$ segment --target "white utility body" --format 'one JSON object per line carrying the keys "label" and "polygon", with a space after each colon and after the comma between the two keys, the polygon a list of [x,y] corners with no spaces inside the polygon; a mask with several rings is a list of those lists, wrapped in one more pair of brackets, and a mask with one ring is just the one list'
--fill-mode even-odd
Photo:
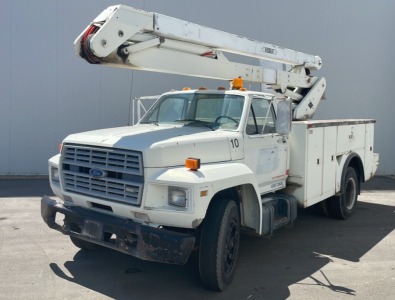
{"label": "white utility body", "polygon": [[[237,258],[240,230],[259,236],[272,234],[274,230],[296,220],[297,205],[303,208],[315,205],[320,213],[342,219],[348,219],[354,211],[361,183],[373,177],[378,165],[378,154],[373,153],[374,120],[342,120],[308,121],[314,114],[326,88],[326,79],[310,76],[310,70],[321,69],[322,62],[319,57],[238,36],[166,16],[119,5],[108,8],[89,25],[76,40],[74,46],[77,55],[93,64],[227,80],[231,83],[231,89],[208,90],[204,88],[174,91],[161,95],[136,126],[105,129],[70,135],[63,141],[60,153],[49,160],[50,183],[53,191],[63,202],[54,201],[45,196],[42,200],[42,217],[50,227],[70,236],[76,247],[93,250],[101,245],[147,260],[179,264],[185,264],[192,250],[199,249],[201,280],[209,289],[222,290],[232,281]],[[287,64],[291,70],[283,71],[232,62],[225,57],[226,52]],[[270,93],[249,91],[242,87],[243,81],[267,84],[271,89]],[[63,224],[55,223],[55,213],[63,213],[65,217]]]}
{"label": "white utility body", "polygon": [[352,153],[358,154],[363,164],[363,172],[365,181],[373,177],[377,167],[378,156],[373,153],[373,148],[374,120],[322,120],[318,121],[308,121],[294,122],[290,138],[290,164],[288,177],[285,192],[291,194],[297,198],[300,207],[306,208],[332,196],[340,191],[342,173],[345,160]]}

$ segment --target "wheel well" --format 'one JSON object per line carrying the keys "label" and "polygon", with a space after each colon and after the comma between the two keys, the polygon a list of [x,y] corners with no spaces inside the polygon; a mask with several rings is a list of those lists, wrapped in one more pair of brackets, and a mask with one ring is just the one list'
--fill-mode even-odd
{"label": "wheel well", "polygon": [[342,178],[341,192],[343,193],[344,192],[345,184],[345,174],[347,170],[348,167],[352,167],[355,171],[357,175],[359,184],[358,185],[358,194],[360,194],[361,187],[361,183],[365,182],[364,170],[362,161],[359,155],[355,153],[353,153],[348,157],[343,169]]}
{"label": "wheel well", "polygon": [[354,168],[356,172],[358,177],[359,177],[361,182],[365,182],[364,170],[362,164],[361,160],[359,157],[355,156],[356,157],[353,157],[349,163],[348,167],[352,167]]}
{"label": "wheel well", "polygon": [[[234,187],[228,188],[217,192],[212,198],[208,207],[207,208],[206,215],[208,214],[207,213],[213,205],[214,202],[216,202],[220,201],[224,199],[231,199],[235,201],[238,207],[238,208],[240,212],[240,205],[241,201],[240,192],[241,187],[240,186],[236,186]],[[204,221],[203,219],[203,222],[196,228],[200,229],[202,228]],[[242,220],[242,216],[241,215],[241,220]],[[240,222],[242,222],[243,225],[243,221]]]}
{"label": "wheel well", "polygon": [[240,192],[241,188],[240,186],[236,186],[234,187],[228,188],[217,192],[213,197],[208,208],[209,209],[213,202],[218,201],[219,201],[222,199],[231,199],[235,201],[239,208],[240,211],[240,205],[241,201]]}
{"label": "wheel well", "polygon": [[252,184],[246,184],[237,186],[225,189],[220,191],[216,193],[212,199],[208,208],[209,209],[213,202],[219,201],[222,199],[231,199],[235,201],[238,206],[240,214],[242,226],[246,227],[250,231],[260,232],[260,226],[261,210],[259,202],[255,188]]}

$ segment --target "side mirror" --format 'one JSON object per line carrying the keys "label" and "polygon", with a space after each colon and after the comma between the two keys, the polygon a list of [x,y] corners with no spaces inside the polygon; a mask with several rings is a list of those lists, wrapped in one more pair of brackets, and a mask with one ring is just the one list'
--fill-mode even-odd
{"label": "side mirror", "polygon": [[276,127],[277,133],[281,134],[282,135],[287,135],[291,132],[292,124],[292,108],[291,103],[290,101],[282,100],[283,101],[278,101],[277,106],[277,110]]}

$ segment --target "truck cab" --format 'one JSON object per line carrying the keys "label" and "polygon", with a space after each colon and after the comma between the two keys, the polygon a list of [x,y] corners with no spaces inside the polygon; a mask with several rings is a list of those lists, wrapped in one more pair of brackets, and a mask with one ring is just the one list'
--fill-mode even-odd
{"label": "truck cab", "polygon": [[[185,228],[197,228],[204,219],[210,200],[221,191],[248,184],[256,196],[256,205],[259,206],[259,195],[284,188],[289,162],[288,135],[277,133],[276,126],[276,114],[273,103],[274,95],[247,91],[225,90],[187,90],[163,94],[136,126],[105,129],[70,135],[63,141],[61,153],[50,159],[51,187],[56,195],[70,205],[74,205],[109,214],[113,214],[155,227],[164,225]],[[247,220],[241,225],[253,228],[259,235],[260,231],[257,220]],[[186,166],[187,160],[199,161],[199,168],[191,169]]]}

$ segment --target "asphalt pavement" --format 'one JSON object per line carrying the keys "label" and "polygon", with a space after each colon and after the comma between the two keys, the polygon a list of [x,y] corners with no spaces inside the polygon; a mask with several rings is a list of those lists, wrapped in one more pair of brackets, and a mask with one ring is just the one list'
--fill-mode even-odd
{"label": "asphalt pavement", "polygon": [[0,179],[0,299],[164,299],[304,299],[395,299],[395,179],[388,177],[377,177],[364,184],[355,212],[351,219],[342,221],[316,215],[312,210],[298,210],[298,217],[293,228],[280,228],[272,239],[268,239],[242,235],[236,275],[230,287],[223,292],[214,292],[204,289],[199,279],[196,253],[192,256],[186,265],[181,266],[148,262],[105,248],[90,252],[80,250],[73,245],[68,237],[47,227],[40,216],[40,200],[42,195],[53,196],[46,179]]}

